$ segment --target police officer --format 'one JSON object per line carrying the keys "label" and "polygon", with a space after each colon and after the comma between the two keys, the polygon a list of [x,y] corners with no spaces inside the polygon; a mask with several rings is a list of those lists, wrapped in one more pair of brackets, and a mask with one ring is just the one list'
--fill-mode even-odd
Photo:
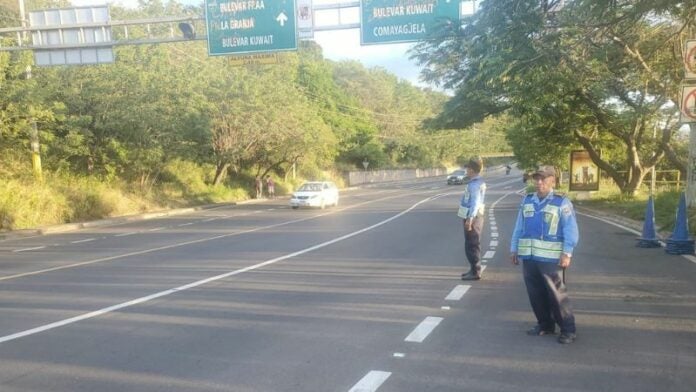
{"label": "police officer", "polygon": [[484,218],[484,200],[486,188],[485,183],[480,175],[482,168],[482,161],[478,158],[473,158],[465,165],[469,181],[460,202],[458,215],[462,218],[463,222],[465,239],[465,251],[467,259],[470,265],[470,270],[461,276],[461,280],[477,280],[481,279],[480,247],[480,237],[483,226]]}
{"label": "police officer", "polygon": [[572,343],[576,337],[576,329],[574,317],[564,280],[565,269],[570,267],[573,249],[577,245],[579,237],[577,224],[572,204],[567,197],[554,191],[556,174],[554,166],[542,166],[531,175],[537,192],[526,195],[520,207],[511,241],[511,262],[516,265],[523,260],[523,275],[532,309],[537,319],[537,325],[526,333],[530,335],[538,336],[555,334],[555,325],[559,324],[561,333],[558,339],[559,343],[565,344]]}

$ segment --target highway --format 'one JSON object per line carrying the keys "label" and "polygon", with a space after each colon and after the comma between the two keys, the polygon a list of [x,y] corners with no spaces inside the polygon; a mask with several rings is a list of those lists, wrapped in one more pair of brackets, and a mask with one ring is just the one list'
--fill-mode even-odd
{"label": "highway", "polygon": [[461,220],[455,215],[463,186],[447,186],[442,178],[383,184],[343,191],[338,208],[291,210],[286,198],[214,208],[189,214],[131,222],[64,233],[0,241],[0,392],[232,391],[369,391],[412,392],[435,391],[693,391],[696,381],[696,263],[690,258],[665,254],[664,250],[635,248],[636,233],[585,214],[578,214],[581,238],[566,279],[577,318],[578,341],[562,346],[552,337],[529,337],[524,332],[534,324],[520,269],[508,262],[509,239],[523,186],[519,175],[489,174],[482,248],[486,267],[482,281],[463,282],[458,278],[466,268]]}

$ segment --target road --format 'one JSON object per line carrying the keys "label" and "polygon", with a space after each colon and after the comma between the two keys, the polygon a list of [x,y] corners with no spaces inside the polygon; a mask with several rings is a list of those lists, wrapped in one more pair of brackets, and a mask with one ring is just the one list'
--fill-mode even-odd
{"label": "road", "polygon": [[519,269],[508,262],[509,238],[520,198],[520,175],[489,174],[486,220],[482,242],[486,268],[483,281],[463,282],[458,277],[465,269],[462,227],[456,212],[462,186],[444,186],[444,178],[386,184],[342,192],[340,206],[324,210],[290,210],[283,199],[210,209],[182,215],[50,235],[0,241],[0,392],[160,391],[407,391],[694,391],[696,373],[696,263],[685,257],[667,255],[663,249],[637,249],[634,232],[579,213],[581,239],[567,277],[578,325],[578,339],[573,345],[560,345],[551,337],[529,337],[524,332],[534,323]]}

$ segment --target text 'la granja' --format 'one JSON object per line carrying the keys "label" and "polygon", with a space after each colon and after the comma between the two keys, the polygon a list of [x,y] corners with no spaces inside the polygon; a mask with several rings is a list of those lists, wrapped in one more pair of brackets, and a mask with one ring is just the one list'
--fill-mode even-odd
{"label": "text 'la granja'", "polygon": [[241,11],[248,11],[261,10],[265,9],[265,5],[263,0],[244,0],[242,1],[234,1],[224,2],[219,4],[220,12],[223,13],[233,13]]}

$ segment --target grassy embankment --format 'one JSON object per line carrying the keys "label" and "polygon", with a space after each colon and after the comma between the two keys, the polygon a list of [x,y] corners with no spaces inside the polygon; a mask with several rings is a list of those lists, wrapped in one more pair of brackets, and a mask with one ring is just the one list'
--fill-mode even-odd
{"label": "grassy embankment", "polygon": [[[162,174],[157,185],[143,190],[140,186],[120,181],[102,181],[98,179],[46,173],[43,183],[37,183],[33,178],[20,176],[0,181],[0,231],[27,229],[66,223],[80,222],[172,208],[177,208],[223,202],[234,202],[249,199],[253,190],[253,176],[243,177],[236,183],[214,186],[210,185],[214,168],[198,166],[181,161],[170,164]],[[276,178],[276,194],[281,195],[294,184],[287,184]]]}
{"label": "grassy embankment", "polygon": [[[633,198],[621,195],[618,188],[610,181],[603,181],[600,185],[600,191],[593,192],[591,200],[575,200],[574,205],[582,206],[643,222],[645,216],[649,194],[649,189],[645,187]],[[656,230],[663,233],[671,233],[674,229],[679,198],[684,188],[679,191],[671,187],[657,189],[654,199]],[[690,235],[696,233],[696,209],[691,208],[688,212],[689,228]],[[570,198],[575,197],[571,191]]]}

